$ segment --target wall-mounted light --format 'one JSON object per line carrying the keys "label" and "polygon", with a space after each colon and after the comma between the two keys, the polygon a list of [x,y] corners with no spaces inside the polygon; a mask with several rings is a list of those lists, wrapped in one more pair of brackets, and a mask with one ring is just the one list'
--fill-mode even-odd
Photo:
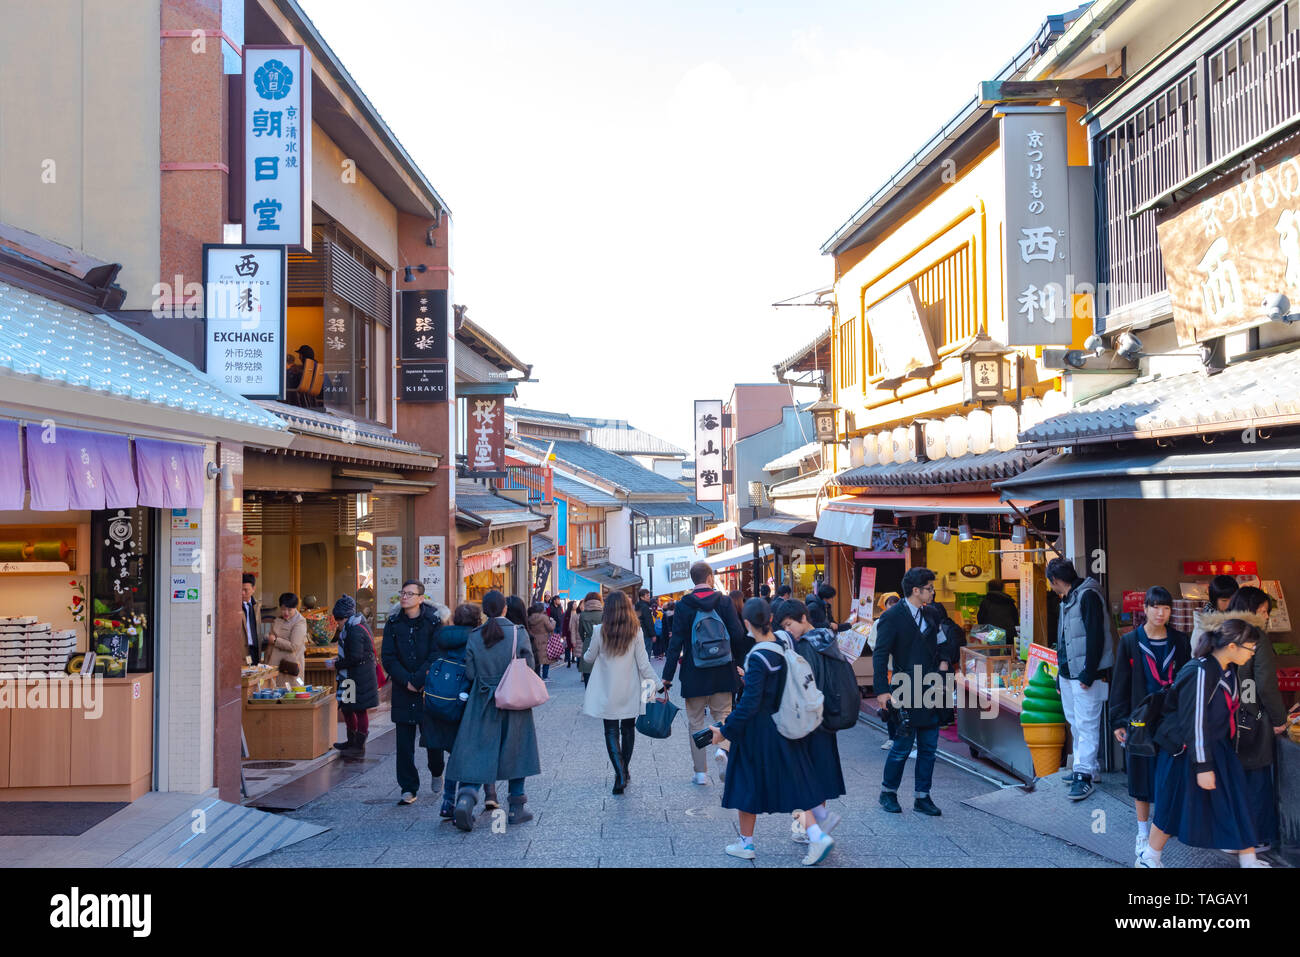
{"label": "wall-mounted light", "polygon": [[932,536],[934,542],[941,545],[948,545],[951,540],[951,530],[946,526],[939,526],[934,532]]}
{"label": "wall-mounted light", "polygon": [[1020,523],[1016,523],[1012,528],[1011,537],[1012,544],[1022,545],[1026,544],[1028,539],[1028,534],[1026,526]]}
{"label": "wall-mounted light", "polygon": [[224,491],[232,491],[234,488],[233,477],[229,463],[218,466],[212,462],[206,463],[206,475],[208,479],[212,479],[220,477],[220,489]]}
{"label": "wall-mounted light", "polygon": [[973,538],[972,531],[967,517],[963,515],[960,520],[958,527],[958,536],[960,542],[970,542]]}
{"label": "wall-mounted light", "polygon": [[414,266],[409,266],[404,267],[404,282],[409,283],[414,282],[414,273],[417,272],[422,274],[426,272],[428,268],[426,264],[421,264]]}
{"label": "wall-mounted light", "polygon": [[436,248],[436,241],[434,237],[434,233],[437,228],[435,225],[431,225],[427,228],[426,233],[425,242],[427,246]]}

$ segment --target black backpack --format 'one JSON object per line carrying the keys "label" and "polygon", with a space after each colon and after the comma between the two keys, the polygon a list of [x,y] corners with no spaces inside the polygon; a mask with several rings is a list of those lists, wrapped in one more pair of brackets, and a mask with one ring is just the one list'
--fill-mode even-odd
{"label": "black backpack", "polygon": [[861,702],[857,679],[851,664],[843,657],[830,631],[824,631],[817,641],[812,640],[813,632],[806,635],[797,642],[796,650],[809,664],[818,688],[823,694],[823,719],[821,727],[830,731],[846,730],[857,723]]}
{"label": "black backpack", "polygon": [[698,668],[710,668],[729,664],[732,660],[730,635],[722,619],[716,610],[700,608],[696,613],[691,630],[691,650],[693,665]]}
{"label": "black backpack", "polygon": [[1134,709],[1128,720],[1125,743],[1126,750],[1131,755],[1145,757],[1155,757],[1157,750],[1155,737],[1163,712],[1169,688],[1165,687],[1147,695]]}

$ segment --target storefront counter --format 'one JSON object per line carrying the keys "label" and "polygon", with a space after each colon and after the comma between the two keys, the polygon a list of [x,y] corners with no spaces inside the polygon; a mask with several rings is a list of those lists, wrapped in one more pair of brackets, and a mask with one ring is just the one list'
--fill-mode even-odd
{"label": "storefront counter", "polygon": [[322,691],[311,699],[297,699],[243,700],[243,726],[250,759],[261,760],[303,760],[316,758],[328,752],[336,737],[336,699],[332,691]]}
{"label": "storefront counter", "polygon": [[337,645],[328,646],[310,646],[306,649],[305,658],[305,670],[302,678],[304,684],[334,688],[337,680],[336,672],[331,668],[327,668],[325,662],[334,660],[338,656]]}
{"label": "storefront counter", "polygon": [[957,675],[958,691],[958,705],[965,705],[956,709],[956,724],[960,739],[969,745],[972,756],[990,760],[1028,783],[1035,778],[1032,756],[1025,742],[1020,720],[1021,714],[1020,697],[1002,688],[977,687],[976,682],[963,675]]}
{"label": "storefront counter", "polygon": [[133,801],[151,789],[153,744],[153,674],[143,673],[120,678],[78,679],[7,679],[0,682],[0,740],[8,744],[7,760],[0,762],[0,801]]}

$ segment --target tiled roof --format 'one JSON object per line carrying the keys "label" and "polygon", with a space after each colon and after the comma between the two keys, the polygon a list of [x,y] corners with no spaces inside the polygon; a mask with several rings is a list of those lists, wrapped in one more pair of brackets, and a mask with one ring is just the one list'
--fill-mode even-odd
{"label": "tiled roof", "polygon": [[820,443],[814,440],[799,448],[784,454],[763,466],[763,470],[771,472],[780,471],[791,468],[798,468],[803,459],[819,454],[821,447]]}
{"label": "tiled roof", "polygon": [[556,472],[553,475],[553,490],[568,499],[577,501],[585,505],[596,507],[617,507],[622,505],[622,501],[608,493],[582,483]]}
{"label": "tiled roof", "polygon": [[213,378],[197,371],[193,366],[104,315],[92,314],[57,302],[0,281],[0,375],[12,380],[27,375],[81,390],[285,433],[285,423],[253,402],[227,390]]}
{"label": "tiled roof", "polygon": [[1189,434],[1235,428],[1256,419],[1283,416],[1300,416],[1300,350],[1293,350],[1233,364],[1213,377],[1201,370],[1138,381],[1082,403],[1068,411],[1039,422],[1019,435],[1022,442],[1038,445],[1067,445],[1080,439],[1105,437],[1128,438],[1148,433]]}
{"label": "tiled roof", "polygon": [[591,427],[591,443],[609,451],[624,454],[653,454],[671,456],[686,456],[686,451],[658,437],[631,426],[625,427]]}
{"label": "tiled roof", "polygon": [[481,518],[489,519],[494,526],[500,525],[517,524],[530,521],[545,521],[545,516],[529,510],[524,504],[496,494],[482,486],[466,482],[458,482],[456,489],[456,507]]}
{"label": "tiled roof", "polygon": [[385,448],[415,453],[423,451],[418,444],[397,438],[385,430],[370,428],[350,420],[343,419],[325,410],[304,408],[274,401],[262,401],[260,405],[280,418],[290,423],[295,431],[333,438],[379,448]]}
{"label": "tiled roof", "polygon": [[858,467],[838,474],[835,478],[835,484],[842,487],[915,487],[993,482],[1016,475],[1045,456],[1044,452],[1018,448],[1007,451],[991,450],[985,453],[921,462],[892,463]]}
{"label": "tiled roof", "polygon": [[[629,459],[587,443],[572,441],[555,441],[554,453],[559,461],[607,480],[630,493],[670,494],[676,497],[686,497],[690,493],[683,486],[648,469]],[[517,436],[518,443],[544,453],[551,441]]]}
{"label": "tiled roof", "polygon": [[681,502],[631,503],[630,508],[634,514],[646,517],[682,517],[711,516],[713,512],[694,502],[685,501]]}
{"label": "tiled roof", "polygon": [[554,542],[550,538],[540,535],[531,535],[531,550],[534,556],[543,556],[555,551],[556,547]]}
{"label": "tiled roof", "polygon": [[817,471],[804,474],[783,482],[778,483],[770,487],[769,495],[772,499],[787,498],[799,498],[807,496],[815,496],[830,479],[830,475],[824,471]]}

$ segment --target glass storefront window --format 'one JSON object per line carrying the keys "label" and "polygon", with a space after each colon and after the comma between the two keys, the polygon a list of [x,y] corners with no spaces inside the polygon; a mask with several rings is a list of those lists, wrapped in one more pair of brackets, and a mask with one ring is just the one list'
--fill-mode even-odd
{"label": "glass storefront window", "polygon": [[153,612],[154,581],[153,529],[150,509],[133,508],[92,512],[91,528],[91,615],[90,650],[110,658],[109,675],[113,674],[119,661],[129,672],[149,672],[154,670]]}

